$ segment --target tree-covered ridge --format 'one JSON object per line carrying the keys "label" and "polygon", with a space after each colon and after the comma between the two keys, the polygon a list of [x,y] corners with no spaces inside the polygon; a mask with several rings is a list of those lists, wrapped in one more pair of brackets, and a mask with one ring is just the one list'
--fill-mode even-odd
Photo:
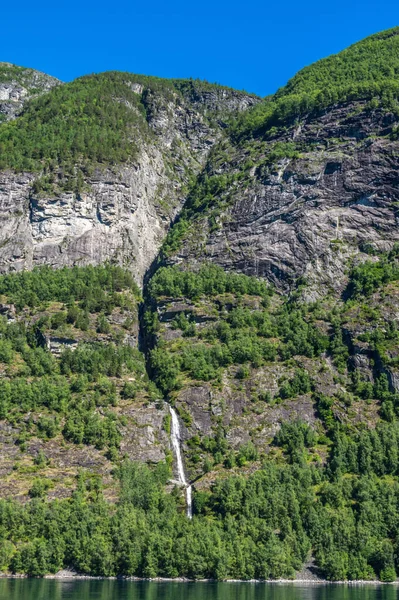
{"label": "tree-covered ridge", "polygon": [[239,138],[262,134],[266,134],[271,127],[285,126],[306,115],[336,103],[354,100],[372,100],[376,106],[381,104],[390,110],[398,112],[399,84],[399,27],[369,37],[339,53],[321,60],[301,70],[282,88],[273,96],[244,115],[240,115],[232,128],[233,135]]}
{"label": "tree-covered ridge", "polygon": [[276,97],[281,97],[292,94],[308,93],[315,90],[321,91],[325,85],[341,85],[345,80],[353,82],[370,81],[384,81],[388,79],[399,79],[399,26],[395,28],[375,34],[351,46],[337,54],[318,61],[310,66],[306,67],[297,73],[282,89],[277,92]]}
{"label": "tree-covered ridge", "polygon": [[249,94],[245,91],[236,90],[230,87],[217,83],[211,83],[206,80],[196,79],[181,79],[173,78],[167,79],[154,76],[150,76],[137,74],[125,73],[132,82],[140,84],[153,92],[165,92],[166,90],[175,91],[179,91],[183,96],[191,98],[193,100],[198,100],[201,95],[208,92],[229,91],[239,96],[241,95],[246,96],[250,95],[256,98],[255,94]]}
{"label": "tree-covered ridge", "polygon": [[94,307],[100,307],[99,312],[104,309],[104,304],[111,299],[112,305],[112,294],[115,293],[117,298],[119,291],[128,290],[138,299],[141,295],[138,287],[130,273],[118,266],[104,265],[100,266],[75,267],[54,270],[49,267],[38,267],[30,271],[8,274],[0,276],[0,295],[3,295],[20,309],[28,306],[34,309],[44,302],[61,302],[65,303],[79,301],[90,310]]}
{"label": "tree-covered ridge", "polygon": [[7,124],[3,124],[0,129],[0,169],[10,168],[16,170],[51,172],[60,168],[70,170],[77,164],[84,167],[86,163],[104,163],[111,164],[125,161],[137,152],[136,139],[139,131],[146,131],[147,127],[144,109],[140,101],[140,96],[129,87],[127,79],[123,74],[112,73],[84,77],[67,84],[55,88],[45,95],[32,101],[19,119]]}
{"label": "tree-covered ridge", "polygon": [[[323,188],[327,182],[324,177],[328,172],[328,164],[336,162],[338,166],[344,158],[350,161],[355,152],[367,153],[374,139],[383,140],[387,156],[395,157],[399,113],[398,108],[399,89],[398,64],[399,37],[397,29],[367,39],[339,54],[318,62],[299,72],[295,78],[273,96],[237,116],[230,124],[230,137],[223,140],[212,149],[205,168],[189,192],[186,203],[165,241],[162,250],[168,258],[183,248],[184,255],[201,254],[204,247],[212,253],[210,240],[217,242],[218,232],[225,231],[228,243],[240,244],[234,238],[232,222],[239,212],[245,221],[245,212],[241,208],[251,196],[264,197],[265,216],[276,210],[285,195],[292,194],[292,184],[296,187],[295,194],[308,193],[306,188],[318,172],[318,187]],[[284,193],[280,196],[274,193],[276,183]],[[249,221],[245,224],[256,229],[256,221]],[[253,257],[243,247],[250,264]],[[256,210],[260,215],[261,205],[257,204]],[[230,257],[237,257],[237,252],[233,252]]]}
{"label": "tree-covered ridge", "polygon": [[172,297],[178,297],[182,296],[191,299],[199,298],[204,295],[209,296],[214,296],[227,293],[244,294],[266,297],[273,293],[270,287],[266,282],[255,277],[250,277],[245,275],[226,272],[219,267],[210,264],[200,268],[197,272],[187,271],[174,267],[169,268],[165,267],[160,268],[151,280],[148,289],[148,293],[152,298],[157,299],[163,296]]}
{"label": "tree-covered ridge", "polygon": [[[45,175],[56,179],[65,174],[73,175],[75,170],[86,172],[94,164],[105,164],[110,165],[125,162],[136,155],[143,140],[151,134],[147,122],[146,104],[149,93],[160,93],[167,100],[185,96],[193,100],[205,92],[230,89],[198,80],[171,80],[119,72],[107,72],[101,74],[85,76],[51,90],[48,94],[33,100],[28,104],[22,116],[12,123],[2,125],[0,129],[0,171],[8,168],[18,171],[43,171]],[[22,74],[24,69],[12,66],[16,74]],[[11,76],[10,67],[4,71],[4,77]],[[144,93],[136,89],[134,83],[144,87]],[[233,92],[238,96],[242,92]]]}

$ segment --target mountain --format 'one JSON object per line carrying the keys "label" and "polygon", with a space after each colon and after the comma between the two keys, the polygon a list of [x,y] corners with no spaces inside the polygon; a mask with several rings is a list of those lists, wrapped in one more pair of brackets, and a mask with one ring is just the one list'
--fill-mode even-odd
{"label": "mountain", "polygon": [[199,256],[217,263],[226,268],[265,277],[286,291],[299,276],[305,276],[312,290],[307,293],[316,299],[319,285],[323,294],[327,288],[342,289],[345,284],[344,274],[351,259],[364,259],[363,249],[370,246],[377,250],[388,250],[398,238],[396,222],[396,203],[398,199],[397,157],[398,76],[399,30],[395,29],[366,39],[338,55],[327,58],[301,71],[272,98],[239,117],[228,140],[223,141],[214,151],[207,163],[200,186],[186,205],[189,215],[188,224],[184,212],[180,226],[185,232],[174,259],[196,263]]}
{"label": "mountain", "polygon": [[[43,90],[20,107],[17,117],[0,125],[0,190],[2,217],[0,233],[0,473],[0,570],[39,575],[69,567],[85,574],[115,576],[264,579],[305,577],[334,579],[395,581],[399,571],[399,370],[398,366],[399,252],[397,225],[399,154],[399,27],[375,35],[302,70],[273,96],[265,99],[201,81],[161,79],[116,72],[88,76]],[[193,486],[193,519],[185,515]]]}
{"label": "mountain", "polygon": [[0,193],[2,210],[0,242],[2,271],[17,270],[43,264],[59,267],[65,265],[82,265],[112,260],[128,265],[140,283],[146,270],[156,255],[168,228],[184,202],[188,186],[201,168],[211,148],[220,136],[230,114],[252,105],[258,101],[254,96],[201,82],[189,81],[171,81],[120,73],[105,73],[81,78],[71,83],[58,86],[28,104],[20,118],[3,126],[0,135],[1,158]]}

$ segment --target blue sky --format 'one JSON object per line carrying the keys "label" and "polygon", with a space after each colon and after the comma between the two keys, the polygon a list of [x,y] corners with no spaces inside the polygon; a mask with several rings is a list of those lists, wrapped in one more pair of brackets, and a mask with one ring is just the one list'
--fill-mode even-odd
{"label": "blue sky", "polygon": [[324,2],[309,0],[228,0],[164,0],[142,1],[116,0],[81,0],[59,1],[39,0],[35,2],[22,0],[18,2],[4,2],[0,14],[0,60],[33,67],[67,81],[84,74],[109,70],[120,70],[166,77],[189,77],[205,79],[264,95],[273,93],[302,67],[339,50],[377,31],[399,25],[399,2],[390,0],[339,0]]}

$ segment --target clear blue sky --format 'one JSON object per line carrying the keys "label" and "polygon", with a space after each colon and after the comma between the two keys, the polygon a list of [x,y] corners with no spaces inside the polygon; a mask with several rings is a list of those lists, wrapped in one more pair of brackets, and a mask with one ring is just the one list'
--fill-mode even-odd
{"label": "clear blue sky", "polygon": [[0,14],[0,60],[35,68],[67,81],[84,74],[109,70],[121,70],[167,77],[188,77],[199,78],[266,95],[274,92],[302,67],[318,59],[338,51],[370,34],[399,24],[399,3],[395,0],[272,0],[140,0],[78,0],[3,2]]}

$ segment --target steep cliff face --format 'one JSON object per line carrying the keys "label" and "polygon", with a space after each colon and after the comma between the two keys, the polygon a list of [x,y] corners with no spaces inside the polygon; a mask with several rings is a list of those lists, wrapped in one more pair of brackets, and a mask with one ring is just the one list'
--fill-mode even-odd
{"label": "steep cliff face", "polygon": [[266,143],[255,139],[249,154],[249,144],[222,147],[218,158],[209,163],[206,172],[210,181],[225,178],[226,184],[209,208],[195,216],[183,248],[178,252],[174,261],[194,264],[207,259],[229,269],[266,278],[286,290],[302,275],[323,294],[328,288],[342,290],[349,261],[369,245],[379,250],[388,250],[398,239],[397,204],[399,196],[398,159],[398,145],[394,133],[398,118],[392,112],[370,107],[364,102],[351,102],[329,108],[318,115],[310,115],[280,135],[273,135]]}
{"label": "steep cliff face", "polygon": [[[202,167],[210,150],[222,134],[226,119],[232,112],[244,110],[258,101],[255,97],[235,91],[195,82],[168,82],[125,75],[117,89],[111,88],[104,111],[112,116],[113,104],[122,103],[125,110],[124,117],[135,124],[126,141],[126,157],[122,164],[116,164],[113,158],[108,159],[106,149],[100,161],[85,157],[85,149],[76,155],[76,164],[85,163],[85,170],[79,172],[79,185],[69,185],[62,158],[52,162],[49,173],[46,156],[39,160],[32,151],[29,159],[36,172],[28,172],[24,167],[24,146],[20,151],[21,166],[18,175],[7,169],[0,174],[1,222],[1,271],[18,270],[44,264],[54,266],[96,264],[109,260],[128,266],[139,282],[155,257],[170,225],[184,203],[188,187]],[[54,122],[61,115],[68,90],[67,85],[59,102],[50,95],[40,106],[33,105],[21,122],[21,142],[27,134],[23,127],[34,119],[51,133],[46,134],[48,138],[59,135]],[[85,78],[78,92],[85,94],[92,83],[90,78]],[[49,104],[56,113],[45,114]],[[93,127],[99,117],[93,114]],[[104,87],[110,83],[104,75]],[[102,93],[101,84],[96,93]]]}
{"label": "steep cliff face", "polygon": [[[116,172],[98,170],[86,184],[86,190],[78,193],[70,192],[37,196],[32,193],[33,176],[29,174],[19,174],[3,173],[1,177],[2,221],[2,271],[19,270],[45,264],[53,266],[96,264],[111,260],[130,266],[139,282],[158,250],[172,218],[183,198],[176,195],[176,191],[165,173],[165,167],[161,153],[150,149],[148,155],[144,150],[134,166],[121,168]],[[163,193],[171,192],[171,205],[166,208],[159,205],[163,198],[157,194],[162,186]]]}
{"label": "steep cliff face", "polygon": [[35,70],[16,66],[9,63],[0,62],[0,121],[14,119],[21,111],[24,105],[28,100],[46,92],[56,85],[61,83],[57,79]]}

